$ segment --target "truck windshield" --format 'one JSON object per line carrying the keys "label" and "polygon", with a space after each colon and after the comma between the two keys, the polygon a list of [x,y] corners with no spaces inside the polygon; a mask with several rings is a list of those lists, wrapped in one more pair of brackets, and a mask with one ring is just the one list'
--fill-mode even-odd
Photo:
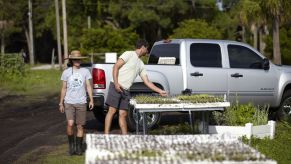
{"label": "truck windshield", "polygon": [[151,50],[149,59],[148,64],[162,64],[179,65],[180,63],[180,45],[178,44],[161,44],[153,46],[152,50]]}

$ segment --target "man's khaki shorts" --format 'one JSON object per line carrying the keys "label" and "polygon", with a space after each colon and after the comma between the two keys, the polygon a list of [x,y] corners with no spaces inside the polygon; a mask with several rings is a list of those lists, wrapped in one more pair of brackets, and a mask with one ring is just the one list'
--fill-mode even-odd
{"label": "man's khaki shorts", "polygon": [[78,125],[85,125],[86,121],[86,114],[87,108],[87,104],[69,104],[65,103],[65,112],[67,120],[74,120],[74,122]]}

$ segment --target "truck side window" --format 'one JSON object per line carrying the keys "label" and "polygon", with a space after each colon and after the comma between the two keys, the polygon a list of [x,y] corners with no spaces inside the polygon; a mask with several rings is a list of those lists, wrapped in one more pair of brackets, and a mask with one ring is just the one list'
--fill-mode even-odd
{"label": "truck side window", "polygon": [[228,52],[230,68],[247,68],[258,69],[262,69],[262,59],[260,56],[250,49],[246,47],[238,45],[228,45]]}
{"label": "truck side window", "polygon": [[[151,52],[150,51],[150,56],[148,62],[148,64],[159,64],[159,58],[161,62],[161,59],[167,60],[168,59],[174,59],[174,65],[179,65],[180,63],[180,45],[178,44],[159,44],[154,46],[153,45]],[[171,64],[171,61],[170,62]]]}
{"label": "truck side window", "polygon": [[219,45],[218,44],[202,43],[192,43],[190,47],[190,61],[193,66],[200,67],[222,67],[221,56],[221,50]]}

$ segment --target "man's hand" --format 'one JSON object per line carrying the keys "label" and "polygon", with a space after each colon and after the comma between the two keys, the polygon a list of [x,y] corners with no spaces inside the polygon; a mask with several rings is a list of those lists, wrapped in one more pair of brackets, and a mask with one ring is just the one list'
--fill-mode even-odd
{"label": "man's hand", "polygon": [[62,113],[64,113],[64,106],[65,105],[61,104],[59,106],[59,111]]}
{"label": "man's hand", "polygon": [[122,93],[122,88],[119,83],[114,83],[116,91],[120,93],[121,91]]}
{"label": "man's hand", "polygon": [[94,108],[94,104],[93,101],[90,101],[89,104],[89,110],[92,110]]}
{"label": "man's hand", "polygon": [[162,96],[167,96],[168,95],[166,91],[162,90],[158,93]]}

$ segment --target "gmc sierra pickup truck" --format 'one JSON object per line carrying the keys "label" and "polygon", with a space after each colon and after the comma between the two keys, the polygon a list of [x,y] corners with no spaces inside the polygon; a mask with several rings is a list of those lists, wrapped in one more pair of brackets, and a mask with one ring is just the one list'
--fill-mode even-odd
{"label": "gmc sierra pickup truck", "polygon": [[[167,91],[169,95],[177,95],[186,90],[194,94],[227,95],[227,99],[231,102],[239,101],[239,103],[246,103],[251,102],[257,105],[270,105],[273,109],[277,109],[278,115],[290,115],[291,101],[291,67],[278,65],[273,64],[255,49],[244,43],[234,41],[218,40],[190,39],[175,39],[171,40],[165,40],[156,42],[151,49],[146,67],[149,79],[159,87]],[[112,78],[112,70],[113,64],[93,64],[92,69],[94,94],[95,103],[96,107],[93,111],[97,119],[103,120],[106,109],[104,101],[107,95],[107,91],[109,83]],[[131,95],[142,94],[154,94],[151,90],[144,85],[139,76],[130,89]],[[134,129],[137,121],[135,111],[131,109],[128,115],[128,125],[130,129]],[[151,127],[157,124],[160,118],[160,113],[153,113],[147,117],[148,126]]]}

